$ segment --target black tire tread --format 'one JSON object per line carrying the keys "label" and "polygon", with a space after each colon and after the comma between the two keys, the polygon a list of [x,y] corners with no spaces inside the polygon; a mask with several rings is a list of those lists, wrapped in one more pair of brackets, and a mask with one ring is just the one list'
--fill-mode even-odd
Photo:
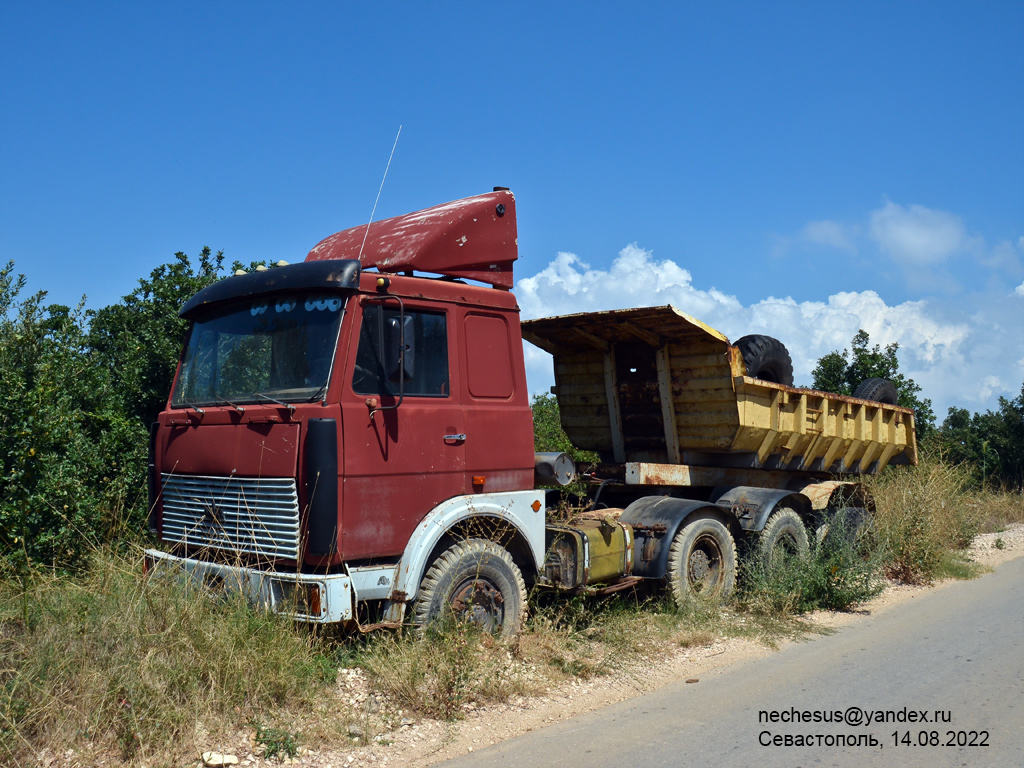
{"label": "black tire tread", "polygon": [[734,345],[741,353],[748,376],[788,386],[793,386],[794,380],[792,360],[788,351],[781,341],[766,335],[753,334],[742,337]]}
{"label": "black tire tread", "polygon": [[525,617],[527,608],[527,597],[524,579],[508,551],[494,542],[484,539],[467,539],[456,543],[440,555],[429,567],[422,581],[414,605],[412,623],[418,627],[425,627],[437,617],[432,608],[438,593],[447,574],[451,571],[459,568],[463,562],[481,555],[486,555],[500,561],[508,570],[513,582],[513,588],[517,593],[518,610],[513,611],[512,622],[506,620],[500,631],[502,637],[511,637],[517,633]]}
{"label": "black tire tread", "polygon": [[853,392],[853,397],[891,405],[898,405],[898,392],[892,381],[884,378],[869,378],[861,382]]}
{"label": "black tire tread", "polygon": [[694,596],[690,590],[684,564],[687,560],[685,549],[689,547],[689,534],[698,526],[711,525],[718,535],[723,553],[723,575],[720,588],[715,596],[718,599],[725,599],[731,594],[735,586],[736,565],[737,561],[735,542],[727,527],[715,517],[702,517],[694,520],[680,528],[673,539],[669,551],[666,581],[674,601],[681,607],[686,601]]}
{"label": "black tire tread", "polygon": [[776,546],[782,536],[789,535],[795,545],[799,557],[805,557],[809,554],[810,548],[807,530],[805,524],[796,511],[788,507],[780,507],[772,512],[760,534],[758,543],[759,555],[765,563],[770,563]]}

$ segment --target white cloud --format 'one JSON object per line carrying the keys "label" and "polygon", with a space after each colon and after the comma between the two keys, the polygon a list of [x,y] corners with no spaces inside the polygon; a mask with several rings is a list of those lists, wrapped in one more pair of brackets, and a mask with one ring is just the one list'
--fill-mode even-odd
{"label": "white cloud", "polygon": [[1022,282],[1021,285],[1017,286],[1014,292],[1017,295],[1024,297],[1024,282]]}
{"label": "white cloud", "polygon": [[872,212],[870,216],[870,233],[881,249],[902,264],[909,266],[925,266],[939,264],[976,243],[968,236],[962,219],[954,214],[914,204],[906,207],[890,202],[883,207]]}
{"label": "white cloud", "polygon": [[[848,347],[858,328],[869,332],[872,344],[898,343],[901,370],[922,386],[924,396],[932,399],[940,421],[950,404],[977,410],[994,406],[997,395],[1016,395],[1024,369],[1016,362],[1024,357],[1024,336],[1020,332],[1022,316],[1016,296],[988,295],[954,305],[947,302],[909,301],[890,306],[874,291],[840,292],[818,302],[769,297],[745,307],[736,297],[714,288],[702,289],[693,285],[691,272],[671,260],[658,260],[634,243],[621,250],[608,269],[593,269],[573,253],[559,253],[549,265],[535,275],[518,281],[516,292],[524,319],[618,308],[671,304],[715,327],[734,340],[747,333],[763,333],[780,338],[792,354],[797,384],[810,384],[812,368],[823,354]],[[528,346],[526,360],[531,392],[546,391],[553,382],[550,355]],[[1024,284],[1014,294],[1024,295]]]}
{"label": "white cloud", "polygon": [[856,254],[857,248],[847,228],[843,224],[833,221],[823,220],[810,222],[800,231],[800,239],[809,243],[826,246]]}

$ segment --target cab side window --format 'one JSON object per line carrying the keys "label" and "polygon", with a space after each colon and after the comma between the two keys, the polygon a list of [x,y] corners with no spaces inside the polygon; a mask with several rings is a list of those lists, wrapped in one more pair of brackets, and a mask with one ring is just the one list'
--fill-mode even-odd
{"label": "cab side window", "polygon": [[[357,394],[385,394],[398,396],[402,383],[405,396],[446,397],[450,394],[446,317],[445,313],[405,310],[403,319],[398,307],[367,303],[363,308],[363,315],[352,385]],[[399,351],[405,352],[400,363]],[[405,346],[401,348],[403,330]],[[399,380],[404,370],[404,381]]]}

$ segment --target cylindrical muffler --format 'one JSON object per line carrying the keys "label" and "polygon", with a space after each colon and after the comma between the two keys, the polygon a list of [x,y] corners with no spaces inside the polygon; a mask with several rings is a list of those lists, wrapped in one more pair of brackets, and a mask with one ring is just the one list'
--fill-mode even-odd
{"label": "cylindrical muffler", "polygon": [[546,485],[553,485],[566,486],[575,480],[576,476],[575,464],[569,454],[558,452],[537,452],[535,456],[535,484],[539,486]]}

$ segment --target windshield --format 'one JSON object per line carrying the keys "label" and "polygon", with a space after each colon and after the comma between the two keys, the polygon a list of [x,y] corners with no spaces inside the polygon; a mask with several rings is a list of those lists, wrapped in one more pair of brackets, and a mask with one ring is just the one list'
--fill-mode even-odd
{"label": "windshield", "polygon": [[257,299],[216,310],[194,323],[182,360],[181,370],[172,398],[172,407],[263,402],[269,398],[284,401],[314,400],[322,394],[327,386],[346,298],[338,295],[299,294]]}

